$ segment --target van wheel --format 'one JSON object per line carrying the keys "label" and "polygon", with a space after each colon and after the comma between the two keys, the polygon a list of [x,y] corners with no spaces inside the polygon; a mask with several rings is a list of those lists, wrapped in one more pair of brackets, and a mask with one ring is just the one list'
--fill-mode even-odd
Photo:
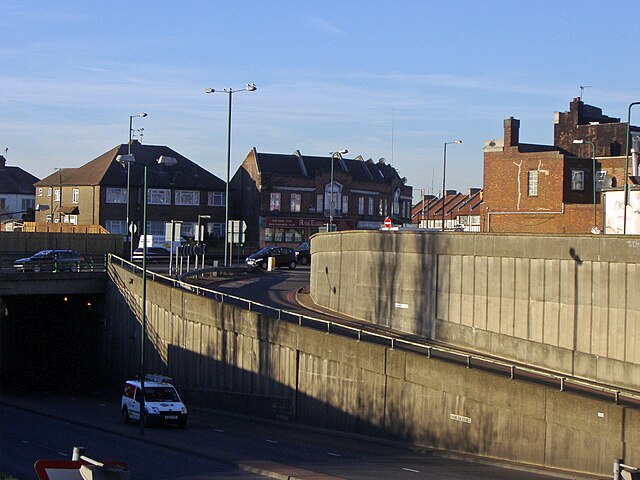
{"label": "van wheel", "polygon": [[291,261],[289,265],[289,269],[295,269],[297,265],[297,262],[293,261]]}
{"label": "van wheel", "polygon": [[131,419],[129,415],[128,410],[125,406],[122,410],[122,417],[123,423],[125,423],[126,424],[131,422]]}
{"label": "van wheel", "polygon": [[33,272],[38,273],[41,271],[41,266],[39,265],[34,265],[33,268]]}

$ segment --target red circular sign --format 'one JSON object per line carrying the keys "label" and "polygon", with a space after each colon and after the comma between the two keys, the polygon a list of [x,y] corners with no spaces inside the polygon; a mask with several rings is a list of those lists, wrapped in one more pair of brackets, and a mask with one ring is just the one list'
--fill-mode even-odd
{"label": "red circular sign", "polygon": [[386,217],[384,221],[384,225],[386,228],[390,228],[392,226],[392,222],[390,218],[388,217]]}

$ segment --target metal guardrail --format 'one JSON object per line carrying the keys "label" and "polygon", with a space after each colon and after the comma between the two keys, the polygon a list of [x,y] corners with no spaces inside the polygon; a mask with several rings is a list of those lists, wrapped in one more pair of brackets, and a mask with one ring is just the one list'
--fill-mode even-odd
{"label": "metal guardrail", "polygon": [[[391,348],[422,354],[430,358],[434,358],[509,377],[511,379],[519,379],[549,386],[563,391],[577,393],[612,401],[616,404],[640,408],[640,392],[633,391],[595,383],[587,379],[542,369],[533,365],[515,363],[457,349],[403,338],[400,334],[381,333],[363,328],[355,327],[339,320],[328,320],[301,314],[270,306],[259,302],[195,285],[154,272],[147,270],[147,275],[154,281],[189,291],[197,295],[206,296],[222,303],[227,303],[266,315],[271,318],[285,321],[339,335],[352,338],[358,341],[366,341],[387,346]],[[109,261],[128,269],[142,271],[141,267],[110,253]]]}

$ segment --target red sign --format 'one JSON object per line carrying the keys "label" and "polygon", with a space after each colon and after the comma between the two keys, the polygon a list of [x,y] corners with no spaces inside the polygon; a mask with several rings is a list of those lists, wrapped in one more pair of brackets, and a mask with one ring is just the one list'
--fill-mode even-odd
{"label": "red sign", "polygon": [[392,226],[392,222],[390,217],[386,217],[384,221],[384,225],[386,228],[390,228]]}
{"label": "red sign", "polygon": [[[83,460],[50,460],[42,459],[35,462],[34,466],[39,480],[84,480],[80,472],[80,467],[89,463]],[[104,465],[117,466],[127,469],[127,464],[123,462],[104,461]]]}

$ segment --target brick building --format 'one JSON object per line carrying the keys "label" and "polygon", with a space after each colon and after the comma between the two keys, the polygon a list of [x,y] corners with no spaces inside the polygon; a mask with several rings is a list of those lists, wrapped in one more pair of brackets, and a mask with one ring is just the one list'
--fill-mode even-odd
{"label": "brick building", "polygon": [[[386,216],[391,217],[396,225],[410,222],[412,189],[393,167],[382,160],[376,162],[358,157],[349,160],[336,153],[334,158],[302,155],[299,150],[289,154],[260,153],[255,148],[250,151],[231,181],[230,186],[234,218],[241,218],[247,223],[246,242],[250,247],[273,245],[295,246],[327,226],[331,216],[337,230],[380,228]],[[333,161],[333,188],[331,182],[331,167]]]}
{"label": "brick building", "polygon": [[443,205],[444,207],[444,231],[463,231],[476,232],[480,231],[480,218],[482,199],[482,190],[477,188],[470,188],[467,194],[460,193],[454,190],[447,190],[444,201],[442,196],[426,195],[412,208],[412,223],[420,228],[424,228],[442,230],[443,218]]}
{"label": "brick building", "polygon": [[[585,104],[578,98],[571,102],[569,112],[555,112],[554,145],[537,145],[519,142],[520,121],[512,117],[504,121],[504,139],[485,141],[484,150],[484,186],[481,224],[484,232],[557,233],[589,233],[596,227],[598,232],[606,228],[602,197],[603,191],[613,191],[621,189],[624,182],[625,172],[626,123],[621,123],[619,119],[603,115],[601,109]],[[592,154],[592,147],[589,143],[575,144],[574,139],[595,144],[595,172]],[[632,136],[640,130],[636,127],[631,127]]]}
{"label": "brick building", "polygon": [[[136,160],[130,166],[130,220],[137,225],[138,234],[142,233],[143,203],[143,167],[147,165],[147,233],[164,237],[166,224],[173,220],[182,221],[182,236],[194,236],[199,215],[210,215],[206,227],[209,233],[220,237],[224,235],[225,182],[177,152],[166,146],[144,145],[133,139],[130,152]],[[48,210],[35,213],[37,222],[67,223],[81,225],[101,225],[112,233],[126,235],[127,199],[127,166],[118,161],[118,156],[128,154],[128,144],[121,144],[80,167],[60,169],[35,184],[36,203],[49,206]],[[177,163],[173,165],[160,165],[157,161],[161,156],[175,158]]]}

